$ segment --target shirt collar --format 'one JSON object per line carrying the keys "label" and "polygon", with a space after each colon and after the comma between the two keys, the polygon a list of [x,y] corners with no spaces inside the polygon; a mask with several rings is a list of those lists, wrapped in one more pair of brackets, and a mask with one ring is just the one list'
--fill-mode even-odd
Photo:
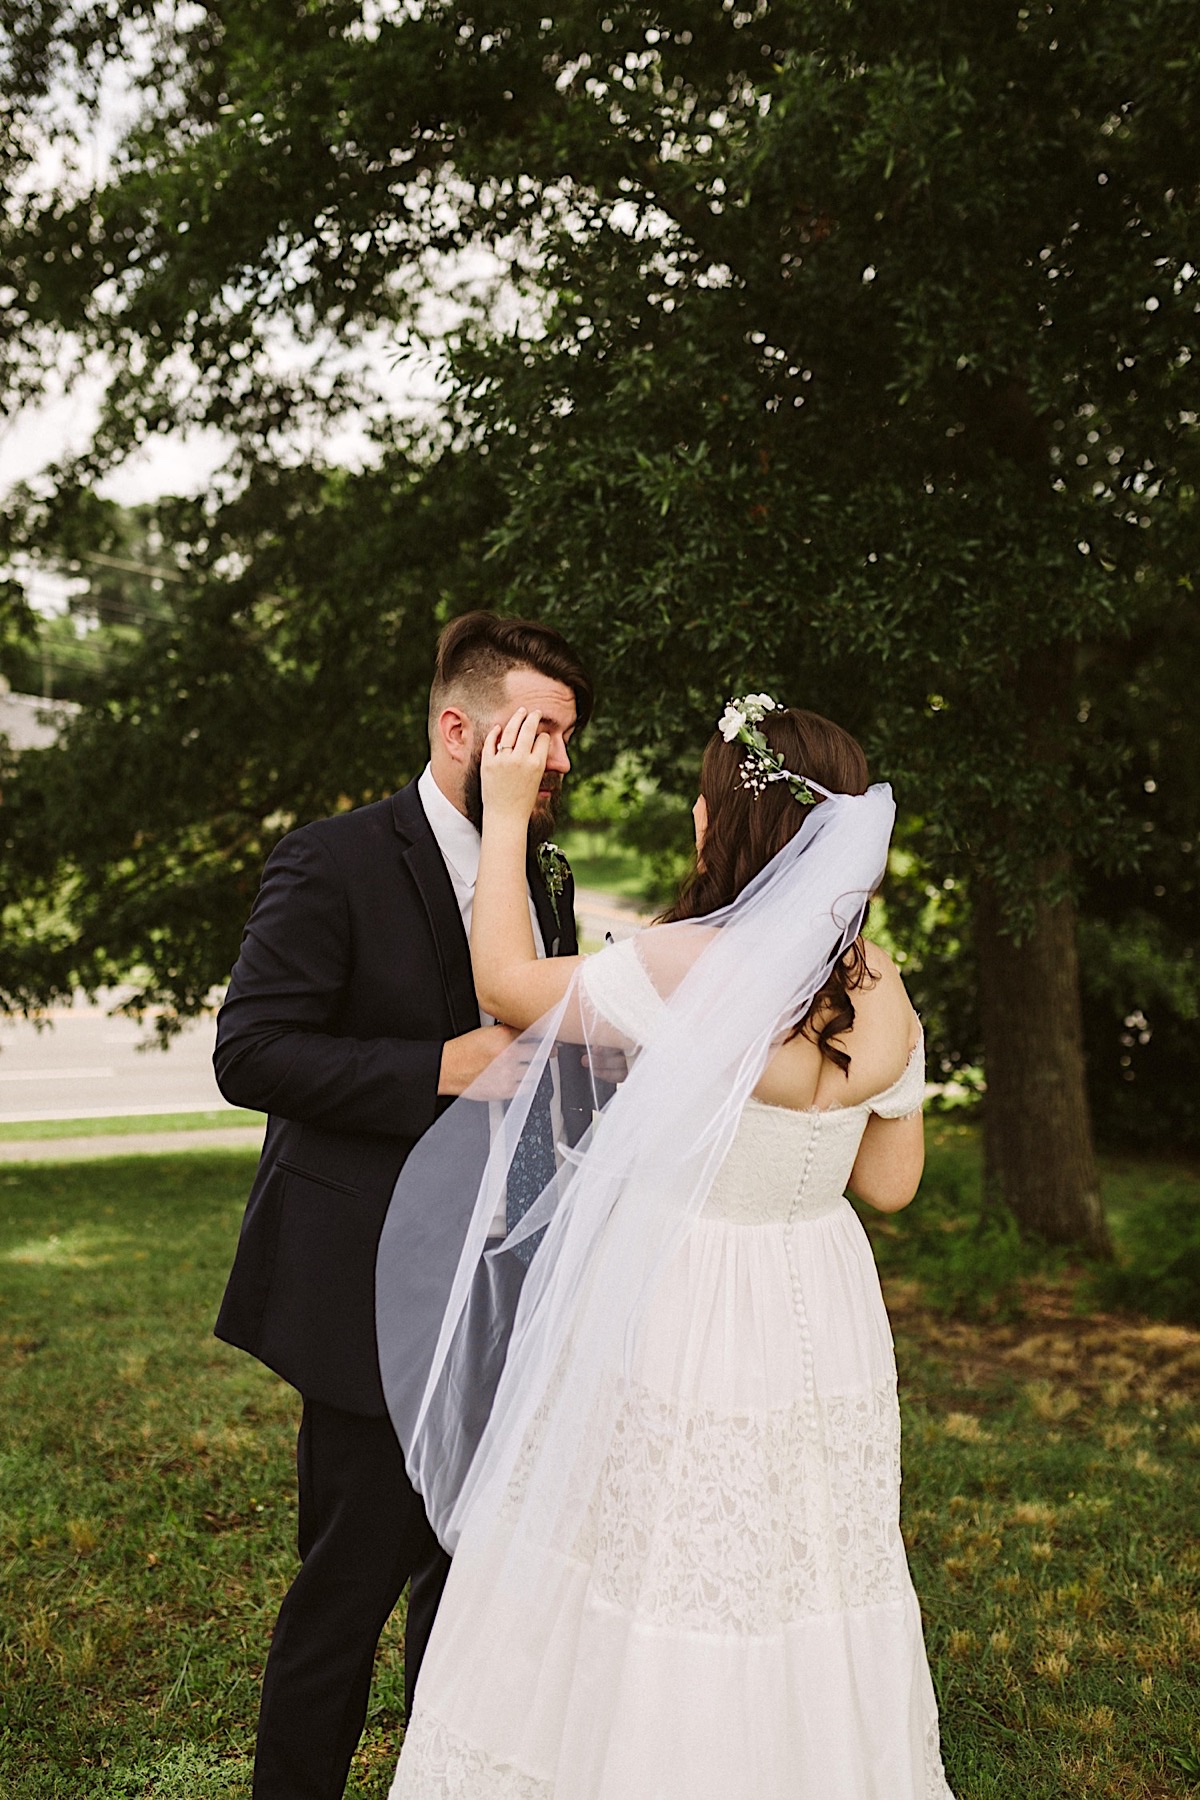
{"label": "shirt collar", "polygon": [[443,857],[454,873],[465,886],[473,889],[477,879],[481,849],[481,839],[474,825],[443,793],[436,781],[431,765],[427,764],[417,783],[418,794],[430,826]]}

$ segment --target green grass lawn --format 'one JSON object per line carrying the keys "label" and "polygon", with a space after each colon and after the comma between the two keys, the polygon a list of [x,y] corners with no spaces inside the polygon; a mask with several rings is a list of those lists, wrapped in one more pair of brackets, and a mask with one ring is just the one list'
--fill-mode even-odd
{"label": "green grass lawn", "polygon": [[0,1123],[0,1141],[52,1140],[57,1138],[117,1135],[137,1135],[154,1132],[205,1130],[219,1128],[265,1126],[266,1114],[240,1109],[215,1109],[207,1111],[58,1120],[28,1120]]}
{"label": "green grass lawn", "polygon": [[[0,1168],[0,1654],[3,1658],[0,1788],[5,1800],[87,1800],[94,1796],[245,1800],[259,1677],[275,1608],[293,1567],[295,1398],[280,1382],[209,1335],[254,1161],[242,1153],[196,1152],[186,1156]],[[881,1224],[877,1238],[896,1329],[905,1404],[905,1528],[943,1714],[946,1763],[959,1800],[1155,1800],[1200,1793],[1195,1668],[1200,1649],[1200,1332],[1183,1325],[1077,1311],[1078,1279],[1057,1264],[1023,1276],[1019,1296],[971,1317],[927,1305],[933,1239],[955,1240],[953,1206],[969,1185],[975,1150],[969,1133],[935,1127],[926,1207]],[[348,1790],[355,1800],[383,1800],[397,1751],[401,1687],[399,1619],[385,1636],[367,1736]],[[1160,1171],[1120,1168],[1122,1206],[1152,1205]]]}
{"label": "green grass lawn", "polygon": [[591,888],[649,906],[644,897],[651,874],[650,860],[623,842],[617,833],[601,833],[575,828],[559,834],[558,843],[569,861],[577,887]]}

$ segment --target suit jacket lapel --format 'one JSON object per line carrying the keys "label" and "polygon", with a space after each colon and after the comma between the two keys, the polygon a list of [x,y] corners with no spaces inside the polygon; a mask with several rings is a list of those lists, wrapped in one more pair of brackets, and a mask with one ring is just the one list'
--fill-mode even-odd
{"label": "suit jacket lapel", "polygon": [[559,904],[562,917],[562,937],[557,954],[573,956],[578,955],[579,951],[575,913],[575,889],[573,877],[568,874]]}
{"label": "suit jacket lapel", "polygon": [[526,869],[528,886],[532,896],[546,954],[551,957],[558,954],[562,932],[532,848],[528,852]]}
{"label": "suit jacket lapel", "polygon": [[457,1035],[479,1027],[479,1009],[475,994],[468,943],[451,879],[418,797],[415,780],[392,796],[393,819],[397,833],[405,843],[403,856],[425,908],[433,936],[452,1024]]}
{"label": "suit jacket lapel", "polygon": [[554,906],[544,882],[535,854],[531,848],[527,861],[527,877],[547,956],[577,954],[573,908],[573,882],[568,878],[563,892],[558,899],[558,917],[555,916]]}

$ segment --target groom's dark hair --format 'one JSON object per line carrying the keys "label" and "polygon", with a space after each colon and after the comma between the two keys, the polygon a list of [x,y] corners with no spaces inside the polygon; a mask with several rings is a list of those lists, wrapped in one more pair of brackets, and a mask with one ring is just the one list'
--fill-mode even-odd
{"label": "groom's dark hair", "polygon": [[461,701],[475,713],[493,707],[506,674],[513,669],[529,669],[570,687],[575,695],[578,727],[585,725],[593,709],[594,693],[590,676],[564,637],[552,627],[523,619],[503,618],[486,611],[472,611],[451,621],[439,635],[430,699],[429,722],[431,736],[442,708],[453,698]]}

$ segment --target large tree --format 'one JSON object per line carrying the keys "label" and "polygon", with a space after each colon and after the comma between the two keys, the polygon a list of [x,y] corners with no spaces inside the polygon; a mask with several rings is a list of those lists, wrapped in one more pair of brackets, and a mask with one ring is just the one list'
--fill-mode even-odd
{"label": "large tree", "polygon": [[[54,747],[9,760],[0,808],[0,989],[8,1008],[35,1009],[73,990],[132,982],[128,1009],[155,1008],[163,1036],[200,1009],[231,966],[267,851],[294,824],[379,797],[421,766],[434,638],[448,607],[487,601],[479,542],[494,502],[486,470],[469,472],[453,457],[421,466],[396,453],[357,479],[313,468],[261,469],[215,523],[200,503],[164,503],[151,511],[161,562],[179,576],[161,615],[139,607],[141,628],[109,643],[102,676],[92,671],[88,701],[64,726]],[[29,507],[25,552],[56,558],[100,515],[85,501],[80,519],[65,498],[59,508]],[[80,607],[116,605],[103,563],[98,595],[80,594]]]}
{"label": "large tree", "polygon": [[1138,861],[1133,750],[1094,701],[1120,644],[1174,631],[1196,550],[1195,271],[1189,259],[1200,169],[1200,52],[1184,0],[1047,0],[936,11],[907,0],[544,8],[515,3],[411,8],[231,0],[188,10],[166,31],[155,9],[22,8],[26,90],[86,67],[92,46],[133,31],[144,107],[100,192],[63,187],[10,203],[4,235],[14,294],[6,367],[11,384],[33,381],[48,339],[104,349],[115,375],[86,478],[147,432],[184,419],[232,430],[247,464],[288,454],[291,433],[343,397],[326,362],[280,377],[277,332],[352,344],[385,327],[401,342],[419,331],[421,298],[455,253],[486,245],[506,283],[492,307],[466,296],[449,347],[448,457],[488,473],[494,591],[566,622],[601,667],[605,734],[674,767],[730,688],[773,684],[856,725],[922,825],[927,856],[970,900],[980,978],[990,1178],[1031,1231],[1104,1249],[1084,1085],[1075,906],[1081,879]]}

